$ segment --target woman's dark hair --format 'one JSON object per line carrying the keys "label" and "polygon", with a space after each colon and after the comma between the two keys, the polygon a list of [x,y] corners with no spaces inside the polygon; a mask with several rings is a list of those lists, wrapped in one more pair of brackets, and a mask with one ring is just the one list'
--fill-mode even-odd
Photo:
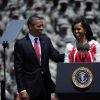
{"label": "woman's dark hair", "polygon": [[89,24],[85,18],[79,18],[77,19],[76,19],[72,26],[72,31],[74,34],[74,28],[75,24],[80,23],[82,23],[80,24],[84,27],[83,28],[87,30],[86,33],[86,37],[88,41],[92,40],[93,36],[93,33]]}

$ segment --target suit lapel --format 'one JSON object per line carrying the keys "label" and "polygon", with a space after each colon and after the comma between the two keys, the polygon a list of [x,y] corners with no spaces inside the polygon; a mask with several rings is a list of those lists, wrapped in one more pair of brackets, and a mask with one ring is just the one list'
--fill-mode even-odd
{"label": "suit lapel", "polygon": [[42,35],[38,38],[40,39],[41,51],[41,66],[43,63],[43,61],[45,57],[44,58],[45,49],[44,51],[45,47],[45,42],[42,36]]}
{"label": "suit lapel", "polygon": [[[32,61],[36,61],[37,64],[39,64],[38,61],[35,51],[33,47],[30,39],[28,35],[26,36],[26,40],[25,44],[27,48],[28,52],[32,53],[30,54],[31,58],[32,59],[34,60]],[[34,56],[35,58],[35,60],[33,59]]]}

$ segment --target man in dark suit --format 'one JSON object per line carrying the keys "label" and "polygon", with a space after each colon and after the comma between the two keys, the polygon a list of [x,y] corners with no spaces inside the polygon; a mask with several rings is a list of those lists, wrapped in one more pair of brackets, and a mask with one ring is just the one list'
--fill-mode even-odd
{"label": "man in dark suit", "polygon": [[49,68],[49,58],[56,62],[63,62],[64,60],[64,54],[59,54],[57,50],[56,51],[52,44],[49,38],[45,35],[43,35],[41,34],[44,27],[44,21],[42,17],[36,16],[32,16],[28,18],[27,24],[29,29],[29,33],[23,38],[19,40],[16,41],[14,48],[14,63],[15,73],[18,89],[19,95],[20,93],[21,100],[51,100],[51,93],[55,91],[55,85],[53,81],[51,80],[51,76]]}

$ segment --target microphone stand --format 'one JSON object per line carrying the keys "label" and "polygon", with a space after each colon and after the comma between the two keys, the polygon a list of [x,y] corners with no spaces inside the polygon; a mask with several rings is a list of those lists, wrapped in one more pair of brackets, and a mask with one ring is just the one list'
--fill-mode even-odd
{"label": "microphone stand", "polygon": [[81,56],[81,61],[84,62],[86,55],[83,54],[82,58]]}
{"label": "microphone stand", "polygon": [[86,57],[87,56],[85,51],[83,50],[81,50],[79,54],[79,58],[81,59],[81,62],[85,62],[84,61]]}
{"label": "microphone stand", "polygon": [[7,41],[3,41],[2,46],[3,44],[4,53],[3,54],[3,58],[4,70],[4,78],[1,82],[1,100],[6,100],[6,96],[5,94],[6,90],[5,92],[6,87],[5,89],[6,83],[5,85],[6,81],[6,61],[5,63],[6,57],[6,47],[8,47],[8,42]]}

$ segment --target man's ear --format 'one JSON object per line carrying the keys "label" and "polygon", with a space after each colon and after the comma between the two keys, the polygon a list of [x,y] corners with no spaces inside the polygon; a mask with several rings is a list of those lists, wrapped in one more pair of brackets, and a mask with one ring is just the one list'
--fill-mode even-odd
{"label": "man's ear", "polygon": [[32,25],[30,24],[29,23],[28,27],[31,31],[32,28]]}

